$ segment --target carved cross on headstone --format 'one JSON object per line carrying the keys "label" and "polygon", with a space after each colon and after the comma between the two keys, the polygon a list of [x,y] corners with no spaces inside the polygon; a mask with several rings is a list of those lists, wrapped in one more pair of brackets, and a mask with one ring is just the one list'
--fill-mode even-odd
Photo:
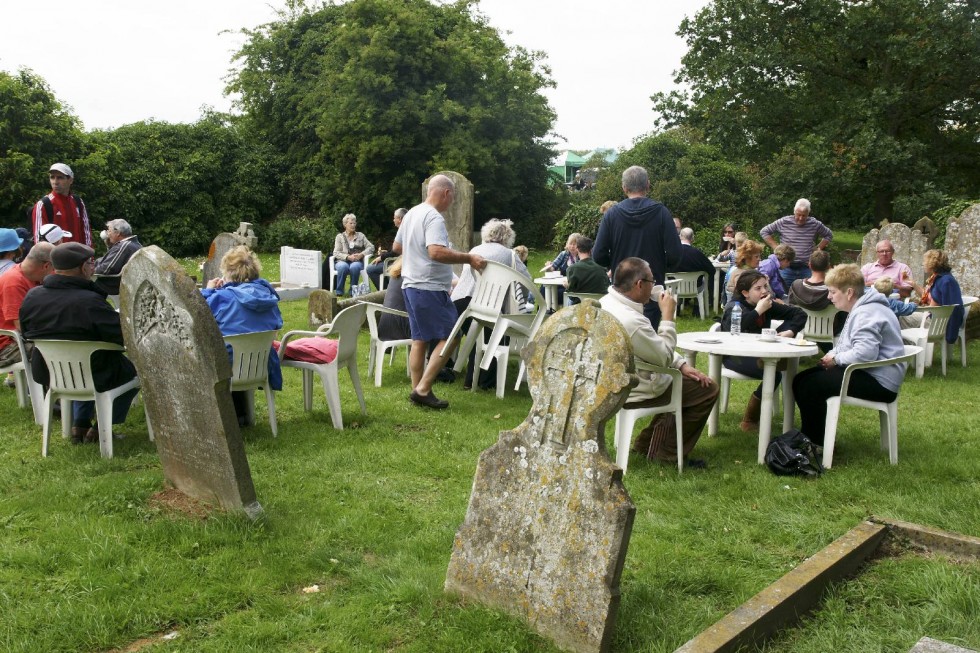
{"label": "carved cross on headstone", "polygon": [[[551,357],[547,364],[548,375],[564,375],[563,382],[551,387],[549,410],[547,418],[551,427],[546,434],[550,443],[567,447],[569,431],[568,422],[574,401],[582,396],[575,391],[585,382],[591,382],[589,392],[593,388],[601,370],[601,363],[581,360],[585,346],[585,337],[575,339],[573,350],[556,350],[564,355]],[[567,363],[571,357],[571,366]]]}

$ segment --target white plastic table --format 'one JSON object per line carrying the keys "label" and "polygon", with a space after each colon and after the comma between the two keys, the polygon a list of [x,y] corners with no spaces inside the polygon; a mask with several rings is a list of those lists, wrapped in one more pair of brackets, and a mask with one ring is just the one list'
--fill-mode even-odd
{"label": "white plastic table", "polygon": [[557,311],[560,307],[558,301],[558,286],[564,287],[566,278],[563,276],[556,276],[554,277],[540,277],[533,280],[536,284],[544,286],[545,292],[546,308],[550,311]]}
{"label": "white plastic table", "polygon": [[[693,366],[696,362],[696,353],[703,352],[709,354],[709,376],[717,383],[721,384],[722,356],[738,356],[760,358],[764,361],[762,400],[759,431],[758,462],[762,465],[771,436],[776,367],[779,359],[788,359],[783,381],[784,413],[783,432],[792,428],[795,408],[792,390],[792,382],[798,367],[799,357],[816,355],[819,351],[816,344],[797,345],[793,339],[780,337],[774,342],[762,342],[758,334],[744,334],[737,336],[721,332],[689,332],[678,335],[676,348],[687,353],[688,362]],[[708,427],[709,436],[717,435],[718,428],[718,405],[716,401],[709,416]]]}

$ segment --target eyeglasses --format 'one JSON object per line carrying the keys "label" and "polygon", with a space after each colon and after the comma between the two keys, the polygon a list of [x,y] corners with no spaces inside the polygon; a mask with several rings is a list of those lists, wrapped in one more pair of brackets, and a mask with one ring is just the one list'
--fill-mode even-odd
{"label": "eyeglasses", "polygon": [[878,250],[875,252],[879,254],[884,253],[893,253],[893,250],[889,250],[888,249],[884,250]]}
{"label": "eyeglasses", "polygon": [[637,281],[641,282],[645,282],[653,284],[655,283],[655,280],[651,278],[647,279],[648,278],[642,278]]}

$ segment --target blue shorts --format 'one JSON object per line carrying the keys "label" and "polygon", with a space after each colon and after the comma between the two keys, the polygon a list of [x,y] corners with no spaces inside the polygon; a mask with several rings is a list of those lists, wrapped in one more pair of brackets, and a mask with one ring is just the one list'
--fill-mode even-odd
{"label": "blue shorts", "polygon": [[451,332],[457,320],[458,315],[456,309],[447,292],[443,291],[433,291],[414,288],[404,288],[403,293],[409,320],[412,340],[429,342],[445,340]]}

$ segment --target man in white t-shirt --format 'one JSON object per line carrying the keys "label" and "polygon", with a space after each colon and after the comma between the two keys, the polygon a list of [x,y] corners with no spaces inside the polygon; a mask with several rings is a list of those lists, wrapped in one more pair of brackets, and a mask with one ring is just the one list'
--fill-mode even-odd
{"label": "man in white t-shirt", "polygon": [[[468,264],[479,272],[486,267],[486,260],[478,254],[459,252],[450,248],[448,234],[442,212],[450,207],[455,198],[455,185],[446,175],[435,175],[429,182],[426,201],[412,208],[404,217],[393,244],[393,251],[402,256],[402,287],[413,341],[409,360],[413,389],[409,398],[414,404],[436,409],[448,408],[448,402],[437,398],[432,391],[432,385],[451,353],[451,347],[443,354],[443,348],[458,316],[450,297],[453,274],[451,263]],[[437,343],[426,367],[425,356],[430,342]]]}

